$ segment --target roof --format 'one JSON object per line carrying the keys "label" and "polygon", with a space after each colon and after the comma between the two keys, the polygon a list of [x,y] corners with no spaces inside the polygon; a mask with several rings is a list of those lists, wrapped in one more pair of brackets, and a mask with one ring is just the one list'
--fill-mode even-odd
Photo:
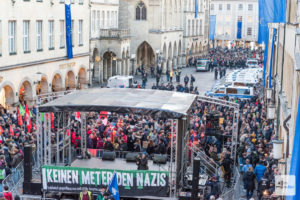
{"label": "roof", "polygon": [[74,112],[107,111],[123,113],[132,113],[144,115],[150,115],[165,118],[181,118],[187,115],[196,100],[196,95],[191,94],[174,92],[157,90],[141,89],[117,88],[96,88],[92,89],[75,91],[48,103],[43,105],[39,106],[39,112],[57,112],[68,111]]}

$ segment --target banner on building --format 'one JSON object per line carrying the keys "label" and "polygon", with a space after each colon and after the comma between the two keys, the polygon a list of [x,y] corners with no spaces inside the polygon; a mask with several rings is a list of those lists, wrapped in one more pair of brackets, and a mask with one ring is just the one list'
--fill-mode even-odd
{"label": "banner on building", "polygon": [[72,27],[71,10],[71,5],[69,4],[65,4],[65,16],[66,32],[66,39],[67,55],[68,59],[72,59],[73,58],[73,54],[72,39]]}
{"label": "banner on building", "polygon": [[198,0],[195,0],[195,18],[199,17],[198,16]]}
{"label": "banner on building", "polygon": [[84,187],[87,187],[89,191],[98,193],[103,186],[107,187],[113,177],[114,172],[116,172],[120,196],[149,196],[168,197],[168,185],[169,173],[166,171],[122,170],[100,169],[69,167],[47,166],[42,166],[42,178],[43,188],[45,191],[62,192],[72,192],[77,193],[81,192]]}
{"label": "banner on building", "polygon": [[237,39],[241,39],[242,37],[242,21],[238,21],[237,24]]}
{"label": "banner on building", "polygon": [[216,21],[216,15],[210,15],[209,31],[209,38],[210,40],[214,40],[215,31]]}

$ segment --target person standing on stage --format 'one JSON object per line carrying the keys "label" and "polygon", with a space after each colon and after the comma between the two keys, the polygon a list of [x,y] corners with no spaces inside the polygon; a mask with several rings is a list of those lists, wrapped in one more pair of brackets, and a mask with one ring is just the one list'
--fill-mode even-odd
{"label": "person standing on stage", "polygon": [[136,164],[138,165],[138,170],[148,170],[148,164],[147,166],[148,162],[146,156],[145,152],[144,154],[143,152],[142,156],[138,156]]}

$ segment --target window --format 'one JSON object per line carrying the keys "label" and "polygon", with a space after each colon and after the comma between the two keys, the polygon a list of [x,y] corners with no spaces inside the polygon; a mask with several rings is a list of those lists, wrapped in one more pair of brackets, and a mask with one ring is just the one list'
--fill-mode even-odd
{"label": "window", "polygon": [[217,26],[217,33],[218,35],[222,35],[223,34],[223,30],[222,26]]}
{"label": "window", "polygon": [[64,48],[65,46],[65,27],[64,20],[60,20],[60,34],[59,32],[60,36],[60,48]]}
{"label": "window", "polygon": [[30,49],[29,48],[29,21],[23,21],[23,49],[24,53],[29,53]]}
{"label": "window", "polygon": [[96,27],[97,31],[99,31],[100,25],[100,11],[97,11],[97,16]]}
{"label": "window", "polygon": [[82,34],[83,26],[83,20],[79,20],[78,29],[78,42],[79,46],[82,46],[83,44],[83,32]]}
{"label": "window", "polygon": [[221,12],[222,8],[222,4],[219,4],[219,9]]}
{"label": "window", "polygon": [[91,24],[92,32],[95,32],[95,16],[96,18],[95,14],[96,16],[96,11],[92,11],[92,15],[91,20],[92,20]]}
{"label": "window", "polygon": [[8,29],[9,33],[9,51],[10,55],[15,54],[16,54],[16,29],[15,31],[16,27],[16,22],[14,21],[9,21],[9,31]]}
{"label": "window", "polygon": [[214,4],[211,4],[211,10],[214,10]]}
{"label": "window", "polygon": [[109,28],[110,26],[109,22],[110,24],[110,13],[111,12],[107,11],[107,15],[106,24],[106,28]]}
{"label": "window", "polygon": [[200,21],[200,35],[203,35],[202,28],[202,18]]}
{"label": "window", "polygon": [[60,3],[65,3],[65,0],[60,0]]}
{"label": "window", "polygon": [[78,0],[79,4],[83,4],[83,0],[79,0],[79,2]]}
{"label": "window", "polygon": [[146,7],[144,3],[143,2],[139,2],[139,3],[136,8],[136,20],[146,20]]}
{"label": "window", "polygon": [[243,4],[239,4],[238,7],[239,10],[243,10]]}
{"label": "window", "polygon": [[70,3],[74,4],[74,0],[70,0]]}
{"label": "window", "polygon": [[42,21],[37,21],[36,27],[37,41],[37,51],[41,51],[42,49]]}
{"label": "window", "polygon": [[71,23],[71,27],[72,41],[72,45],[73,47],[75,42],[74,35],[75,37],[74,26],[74,20],[72,20]]}
{"label": "window", "polygon": [[101,22],[101,28],[105,28],[105,13],[106,12],[102,11]]}
{"label": "window", "polygon": [[226,35],[230,35],[231,34],[230,27],[231,26],[226,26],[225,29],[225,33]]}
{"label": "window", "polygon": [[251,36],[252,34],[252,29],[253,28],[249,27],[247,29],[247,36]]}
{"label": "window", "polygon": [[115,19],[114,11],[111,11],[111,17],[110,28],[114,28],[114,21],[115,23],[114,17]]}
{"label": "window", "polygon": [[49,50],[53,50],[54,48],[54,43],[53,45],[54,41],[54,21],[52,20],[50,21],[49,22]]}
{"label": "window", "polygon": [[231,4],[227,4],[227,10],[229,11],[231,8]]}
{"label": "window", "polygon": [[118,28],[118,13],[119,12],[115,11],[115,17],[116,15],[115,22],[115,28]]}
{"label": "window", "polygon": [[248,11],[252,11],[253,9],[253,4],[248,4]]}
{"label": "window", "polygon": [[242,22],[242,16],[238,16],[238,21],[241,22]]}

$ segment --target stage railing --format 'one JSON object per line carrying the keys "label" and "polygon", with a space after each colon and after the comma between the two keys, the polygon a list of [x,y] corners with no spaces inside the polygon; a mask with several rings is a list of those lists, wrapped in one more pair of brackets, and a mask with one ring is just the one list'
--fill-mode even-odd
{"label": "stage railing", "polygon": [[222,199],[225,200],[240,199],[240,193],[241,179],[239,171],[237,167],[235,166],[234,166],[232,182],[232,187],[231,187],[227,190],[225,190],[221,196]]}

